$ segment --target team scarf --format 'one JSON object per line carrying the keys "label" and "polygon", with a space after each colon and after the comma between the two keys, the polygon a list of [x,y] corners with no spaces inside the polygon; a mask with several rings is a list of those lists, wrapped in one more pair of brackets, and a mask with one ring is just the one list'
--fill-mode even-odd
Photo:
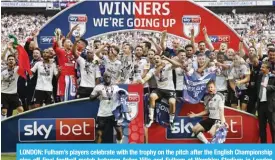
{"label": "team scarf", "polygon": [[221,124],[223,125],[219,125],[218,129],[217,129],[215,134],[212,139],[210,143],[213,144],[220,144],[225,142],[226,140],[227,132],[228,132],[227,128],[225,124]]}
{"label": "team scarf", "polygon": [[127,126],[131,120],[131,117],[129,113],[131,112],[131,109],[129,108],[127,100],[128,100],[128,92],[125,90],[120,88],[116,95],[115,104],[119,104],[117,106],[112,112],[115,117],[116,121],[117,121],[123,126]]}

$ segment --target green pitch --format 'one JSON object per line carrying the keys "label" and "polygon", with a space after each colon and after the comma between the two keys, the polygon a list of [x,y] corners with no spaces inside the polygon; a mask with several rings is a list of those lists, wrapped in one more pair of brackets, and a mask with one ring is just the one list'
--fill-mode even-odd
{"label": "green pitch", "polygon": [[14,154],[3,154],[5,155],[1,154],[1,160],[16,160],[16,155]]}

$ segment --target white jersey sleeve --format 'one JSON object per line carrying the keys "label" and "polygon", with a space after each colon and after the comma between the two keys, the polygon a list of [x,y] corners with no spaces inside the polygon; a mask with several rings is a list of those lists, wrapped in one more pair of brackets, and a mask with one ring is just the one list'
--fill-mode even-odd
{"label": "white jersey sleeve", "polygon": [[39,63],[40,63],[42,62],[39,62],[35,63],[35,64],[31,69],[31,70],[33,73],[37,72],[38,67]]}
{"label": "white jersey sleeve", "polygon": [[101,90],[102,90],[102,89],[101,85],[96,85],[91,94],[93,96],[99,95]]}
{"label": "white jersey sleeve", "polygon": [[79,56],[76,61],[77,61],[77,63],[81,66],[79,67],[83,67],[85,65],[85,61],[84,58],[83,58],[80,56]]}
{"label": "white jersey sleeve", "polygon": [[58,71],[57,67],[55,63],[53,63],[53,73],[56,77],[58,75]]}
{"label": "white jersey sleeve", "polygon": [[150,69],[146,75],[146,78],[148,76],[150,78],[154,75],[155,69],[153,68],[151,69]]}

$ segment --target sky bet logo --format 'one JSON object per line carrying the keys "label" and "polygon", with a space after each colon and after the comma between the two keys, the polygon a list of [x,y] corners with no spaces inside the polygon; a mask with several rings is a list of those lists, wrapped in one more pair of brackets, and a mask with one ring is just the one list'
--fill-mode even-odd
{"label": "sky bet logo", "polygon": [[19,141],[22,142],[29,142],[50,141],[94,141],[95,139],[95,120],[92,118],[56,118],[58,119],[50,118],[47,118],[43,119],[20,119],[19,122]]}
{"label": "sky bet logo", "polygon": [[[175,121],[175,128],[172,132],[170,129],[166,129],[166,138],[169,139],[189,139],[196,138],[194,134],[192,132],[192,127],[196,125],[196,123],[197,123],[204,119],[201,117],[192,118],[186,117],[178,117]],[[228,129],[227,139],[239,139],[243,138],[242,119],[242,117],[240,116],[226,116],[227,127]],[[208,137],[206,138],[210,138],[212,137]]]}
{"label": "sky bet logo", "polygon": [[199,17],[195,17],[189,16],[191,17],[187,16],[183,16],[182,21],[184,23],[201,23],[201,18]]}
{"label": "sky bet logo", "polygon": [[85,15],[71,15],[68,17],[68,21],[71,22],[87,22],[87,16]]}
{"label": "sky bet logo", "polygon": [[218,35],[211,35],[213,36],[209,36],[209,38],[213,44],[214,43],[229,42],[230,40],[230,36],[226,35],[222,35],[216,36]]}
{"label": "sky bet logo", "polygon": [[41,36],[40,39],[40,43],[43,44],[52,44],[53,42],[53,36]]}

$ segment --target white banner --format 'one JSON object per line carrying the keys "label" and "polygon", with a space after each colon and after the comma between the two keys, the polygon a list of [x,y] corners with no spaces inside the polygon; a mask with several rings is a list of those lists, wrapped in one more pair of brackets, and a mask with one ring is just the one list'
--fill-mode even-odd
{"label": "white banner", "polygon": [[196,2],[197,4],[208,7],[214,6],[212,7],[219,6],[255,6],[257,5],[257,1],[236,1],[234,2]]}
{"label": "white banner", "polygon": [[41,8],[45,8],[47,7],[47,3],[53,3],[51,2],[1,2],[1,7],[22,7],[20,8],[25,7],[32,7]]}
{"label": "white banner", "polygon": [[273,1],[271,0],[263,0],[261,1],[257,1],[257,6],[268,6],[273,5]]}

